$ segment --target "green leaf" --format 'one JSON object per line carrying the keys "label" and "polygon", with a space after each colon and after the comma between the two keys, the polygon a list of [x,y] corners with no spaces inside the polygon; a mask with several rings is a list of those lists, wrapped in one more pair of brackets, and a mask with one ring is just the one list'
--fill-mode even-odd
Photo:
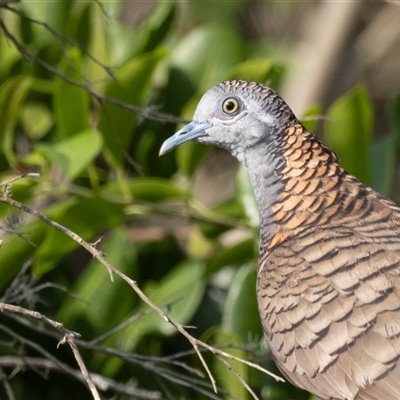
{"label": "green leaf", "polygon": [[[64,33],[67,29],[67,22],[72,8],[71,5],[70,0],[59,0],[55,2],[50,2],[46,4],[44,9],[45,15],[41,17],[54,29],[60,32]],[[45,33],[52,35],[49,31]]]}
{"label": "green leaf", "polygon": [[[112,47],[110,36],[110,27],[105,20],[104,15],[104,7],[98,7],[97,4],[92,4],[89,21],[91,28],[88,51],[91,55],[105,65],[121,65],[119,64],[114,64],[114,60],[111,59]],[[96,82],[94,88],[99,91],[103,91],[104,87],[104,82],[110,78],[109,75],[102,65],[98,65],[85,57],[85,72],[92,82]],[[78,2],[81,4],[84,2]],[[108,4],[112,2],[107,2]]]}
{"label": "green leaf", "polygon": [[272,87],[277,87],[283,75],[284,69],[281,65],[275,64],[268,60],[264,59],[252,59],[240,63],[234,66],[228,73],[225,80],[245,79],[244,80],[266,83]]}
{"label": "green leaf", "polygon": [[153,202],[157,202],[169,199],[176,199],[178,198],[183,199],[189,197],[189,192],[181,187],[176,185],[168,179],[157,178],[151,177],[145,178],[137,178],[129,182],[129,187],[134,198],[146,201]]}
{"label": "green leaf", "polygon": [[77,2],[71,7],[67,30],[68,30],[68,36],[75,39],[84,48],[88,48],[89,42],[92,32],[93,26],[91,18],[94,12],[93,8],[97,6],[93,3],[89,2]]}
{"label": "green leaf", "polygon": [[390,102],[388,108],[388,113],[387,111],[390,126],[395,132],[398,140],[400,144],[400,95],[398,95],[394,100]]}
{"label": "green leaf", "polygon": [[[53,220],[74,232],[80,236],[85,240],[91,240],[105,229],[109,229],[120,224],[123,216],[123,209],[121,206],[107,202],[97,197],[92,198],[78,199],[70,199],[64,202],[61,202],[50,208],[46,214]],[[67,254],[78,247],[80,245],[61,232],[49,226],[45,229],[45,235],[40,245],[35,253],[33,265],[33,270],[36,275],[40,276],[56,267],[62,258]]]}
{"label": "green leaf", "polygon": [[[123,321],[127,316],[131,314],[137,302],[137,297],[133,291],[121,278],[111,282],[109,273],[106,268],[96,260],[92,260],[73,287],[72,291],[77,297],[67,297],[58,313],[58,319],[71,327],[77,320],[86,321],[90,324],[90,328],[98,335],[104,333],[104,321],[106,318],[108,327],[115,326]],[[132,270],[136,268],[137,256],[137,249],[135,245],[129,238],[129,230],[124,226],[120,226],[114,230],[104,243],[102,250],[106,255],[109,262],[125,274],[132,275]]]}
{"label": "green leaf", "polygon": [[[106,95],[137,106],[141,105],[149,91],[154,69],[165,55],[165,49],[159,49],[153,52],[145,54],[127,62],[124,66],[120,68],[116,74],[117,81],[109,82],[106,88]],[[103,136],[106,149],[106,156],[109,162],[115,166],[121,166],[125,158],[125,152],[130,142],[137,119],[137,114],[126,111],[119,107],[110,103],[105,103],[102,108],[100,114],[99,128]]]}
{"label": "green leaf", "polygon": [[236,190],[238,199],[242,205],[246,215],[248,223],[252,228],[257,229],[257,234],[260,225],[259,212],[257,203],[254,195],[254,191],[246,167],[242,164],[240,164],[236,178]]}
{"label": "green leaf", "polygon": [[384,195],[389,196],[395,170],[396,152],[396,146],[397,140],[395,132],[393,130],[390,134],[374,143],[371,150],[371,165],[373,166],[371,174],[371,185],[375,190]]}
{"label": "green leaf", "polygon": [[[203,265],[198,262],[189,260],[174,267],[160,282],[147,284],[144,291],[151,301],[166,312],[171,319],[182,324],[187,324],[195,313],[202,299],[205,288],[205,282],[203,278]],[[177,334],[177,330],[170,324],[153,311],[142,305],[138,311],[145,309],[151,311],[139,319],[114,336],[113,341],[118,342],[121,347],[127,351],[132,351],[140,339],[145,335],[152,333],[157,333],[165,335]]]}
{"label": "green leaf", "polygon": [[303,113],[301,120],[302,125],[310,132],[314,132],[316,128],[318,121],[317,117],[321,114],[321,108],[319,105],[315,105],[310,107]]}
{"label": "green leaf", "polygon": [[86,130],[53,145],[47,144],[40,144],[36,147],[42,152],[54,163],[59,165],[67,178],[71,181],[78,176],[95,158],[100,152],[102,148],[102,137],[98,131]]}
{"label": "green leaf", "polygon": [[325,132],[327,144],[331,148],[339,155],[341,161],[341,165],[348,171],[356,176],[362,181],[367,184],[371,182],[370,163],[370,150],[373,119],[373,109],[364,86],[358,85],[333,103],[327,112],[330,121],[325,124],[326,129]]}
{"label": "green leaf", "polygon": [[[205,288],[206,283],[203,276],[204,268],[203,263],[193,260],[189,260],[174,267],[159,283],[151,284],[145,288],[145,293],[153,302],[167,311],[170,318],[178,323],[185,324],[189,322],[201,301]],[[176,334],[177,332],[174,327],[159,316],[154,313],[149,314],[149,319],[156,319],[157,323],[157,330],[166,335]]]}
{"label": "green leaf", "polygon": [[[151,177],[144,177],[142,178],[136,178],[129,180],[126,184],[130,192],[133,199],[137,201],[138,200],[150,202],[158,202],[170,199],[187,199],[191,194],[186,190],[167,179]],[[118,182],[112,182],[102,187],[99,193],[102,197],[112,199],[116,201],[123,201],[124,197],[124,193]]]}
{"label": "green leaf", "polygon": [[387,196],[391,195],[391,191],[396,164],[396,153],[398,150],[400,142],[400,95],[388,103],[387,113],[389,125],[389,133],[383,138],[377,140],[372,147],[372,177],[371,186],[379,192]]}
{"label": "green leaf", "polygon": [[229,247],[221,247],[207,263],[207,274],[211,274],[217,271],[226,266],[233,265],[239,266],[258,257],[255,252],[254,239],[250,238],[243,241],[233,246]]}
{"label": "green leaf", "polygon": [[42,138],[50,129],[53,124],[53,118],[52,114],[48,108],[43,103],[35,102],[28,102],[22,107],[20,119],[24,130],[30,138],[36,140]]}
{"label": "green leaf", "polygon": [[145,24],[145,28],[147,32],[147,39],[145,44],[141,52],[147,52],[155,50],[157,47],[165,38],[172,25],[173,21],[175,20],[176,10],[176,6],[175,2],[161,2],[157,7],[152,13],[148,19]]}
{"label": "green leaf", "polygon": [[244,59],[244,48],[243,43],[235,31],[208,26],[195,29],[174,49],[171,58],[171,62],[173,66],[184,71],[196,85],[199,89],[199,93],[203,93],[212,86],[223,80],[229,70]]}
{"label": "green leaf", "polygon": [[255,338],[260,339],[263,335],[260,321],[258,317],[258,310],[256,294],[257,267],[255,262],[254,264],[242,266],[237,272],[229,288],[228,294],[224,304],[222,319],[222,325],[224,329],[236,333],[243,343],[247,343]]}
{"label": "green leaf", "polygon": [[15,165],[17,157],[14,150],[15,134],[15,128],[18,121],[22,106],[25,99],[33,84],[33,78],[29,77],[22,77],[18,76],[8,79],[0,88],[0,151],[4,154],[11,165]]}
{"label": "green leaf", "polygon": [[[68,137],[84,130],[89,129],[89,95],[84,89],[67,82],[63,79],[56,77],[54,83],[54,91],[53,102],[57,131],[61,138]],[[59,66],[60,72],[72,79],[79,82],[83,82],[82,73],[82,57],[80,51],[75,48],[69,52],[69,56],[67,60],[63,60]]]}
{"label": "green leaf", "polygon": [[[233,372],[228,370],[226,366],[216,359],[214,361],[214,367],[217,378],[217,384],[226,390],[229,394],[229,398],[245,400],[249,399],[249,393]],[[239,347],[243,344],[240,339],[235,333],[222,328],[215,330],[213,337],[214,346],[222,348],[226,352],[236,357],[246,359],[246,352]],[[249,375],[249,367],[241,362],[232,360],[227,360],[234,370],[247,382]]]}

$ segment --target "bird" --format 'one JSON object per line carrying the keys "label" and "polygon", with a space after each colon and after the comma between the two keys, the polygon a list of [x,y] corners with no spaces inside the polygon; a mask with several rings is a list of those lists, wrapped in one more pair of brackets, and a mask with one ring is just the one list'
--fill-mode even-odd
{"label": "bird", "polygon": [[226,150],[244,164],[248,172],[260,213],[260,240],[256,288],[258,307],[264,334],[274,361],[282,373],[292,384],[309,392],[324,400],[400,400],[400,210],[395,203],[361,182],[341,167],[337,155],[304,127],[287,104],[278,93],[263,84],[241,80],[221,82],[208,90],[199,101],[192,121],[162,143],[160,150],[161,155],[188,141],[193,141],[217,146]]}

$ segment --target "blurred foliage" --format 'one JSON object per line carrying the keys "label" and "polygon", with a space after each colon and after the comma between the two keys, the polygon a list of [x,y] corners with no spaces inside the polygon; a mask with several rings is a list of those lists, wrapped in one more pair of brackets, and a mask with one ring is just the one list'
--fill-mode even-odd
{"label": "blurred foliage", "polygon": [[[272,59],[254,57],[236,28],[230,3],[216,2],[218,11],[229,16],[229,24],[202,23],[211,10],[198,10],[199,25],[184,34],[176,26],[179,11],[175,2],[161,2],[138,27],[129,27],[118,21],[122,2],[25,2],[0,11],[0,182],[27,171],[40,171],[40,178],[20,179],[12,185],[12,197],[31,206],[91,242],[102,238],[100,246],[109,261],[137,282],[149,298],[180,323],[197,327],[192,334],[277,372],[263,341],[255,295],[258,224],[257,210],[245,170],[239,167],[234,197],[211,208],[200,206],[194,196],[190,178],[200,168],[211,149],[190,142],[162,158],[157,157],[160,144],[179,127],[175,123],[157,122],[157,110],[190,119],[199,98],[210,86],[223,80],[239,78],[264,82],[279,90],[285,67]],[[118,280],[112,283],[106,270],[88,256],[68,237],[0,202],[2,242],[0,250],[0,289],[5,302],[14,302],[39,311],[81,334],[86,341],[98,339],[102,345],[135,355],[135,364],[109,354],[87,350],[83,354],[89,370],[135,387],[163,393],[162,398],[198,399],[207,398],[252,398],[237,378],[210,354],[205,356],[221,392],[214,394],[207,378],[199,378],[194,370],[204,370],[187,341],[142,302],[126,284]],[[336,101],[328,111],[325,133],[328,144],[339,154],[343,165],[362,180],[390,195],[400,131],[399,99],[388,105],[389,134],[377,142],[372,139],[373,113],[366,89],[360,85]],[[91,399],[85,385],[75,384],[71,377],[50,372],[45,381],[33,371],[18,371],[9,380],[17,399]],[[309,395],[241,364],[232,363],[261,399],[312,399]],[[41,335],[31,327],[2,315],[0,323],[33,340],[54,357],[76,369],[75,363],[67,348],[56,350],[57,340]],[[37,349],[23,344],[1,329],[0,355],[40,356]],[[222,238],[238,226],[245,232],[238,241],[227,244]],[[107,98],[141,107],[142,112],[134,113]],[[317,105],[306,112],[307,117],[318,115],[321,109]],[[27,265],[33,276],[31,280],[19,274]],[[310,129],[315,128],[315,120],[304,121]],[[9,293],[11,283],[18,288],[17,293]],[[1,386],[0,398],[7,397]],[[19,50],[10,36],[21,45]]]}

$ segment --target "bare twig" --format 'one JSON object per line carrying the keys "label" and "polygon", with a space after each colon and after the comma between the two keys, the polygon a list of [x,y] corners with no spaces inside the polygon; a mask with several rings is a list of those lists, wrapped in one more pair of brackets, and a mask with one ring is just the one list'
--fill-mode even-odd
{"label": "bare twig", "polygon": [[11,386],[8,380],[8,378],[4,372],[2,368],[0,368],[0,379],[2,382],[7,396],[8,400],[15,400],[15,396]]}
{"label": "bare twig", "polygon": [[4,181],[0,182],[0,187],[4,186],[8,186],[15,182],[16,181],[26,177],[31,177],[29,178],[35,177],[39,177],[40,175],[39,173],[35,173],[29,172],[30,173],[25,173],[14,177]]}
{"label": "bare twig", "polygon": [[64,335],[70,334],[76,337],[80,337],[79,333],[74,332],[64,328],[63,324],[59,322],[52,320],[48,318],[42,314],[36,311],[29,310],[22,307],[10,304],[0,302],[0,312],[7,311],[13,313],[19,314],[33,318],[41,321],[57,330]]}
{"label": "bare twig", "polygon": [[126,326],[130,324],[134,321],[140,318],[146,314],[147,314],[147,312],[143,310],[136,313],[135,314],[124,321],[117,326],[111,329],[105,333],[89,342],[91,344],[95,344],[99,343],[115,333]]}
{"label": "bare twig", "polygon": [[232,372],[247,390],[255,400],[260,400],[258,397],[246,382],[242,377],[236,370],[237,369],[233,368],[231,364],[230,364],[223,358],[219,355],[217,355],[217,358],[224,364],[226,368]]}
{"label": "bare twig", "polygon": [[78,364],[84,378],[87,383],[92,395],[95,400],[101,400],[96,387],[92,380],[92,379],[81,356],[78,348],[75,342],[76,333],[67,333],[64,337],[59,343],[58,345],[63,344],[66,342],[69,344],[73,352],[75,358]]}

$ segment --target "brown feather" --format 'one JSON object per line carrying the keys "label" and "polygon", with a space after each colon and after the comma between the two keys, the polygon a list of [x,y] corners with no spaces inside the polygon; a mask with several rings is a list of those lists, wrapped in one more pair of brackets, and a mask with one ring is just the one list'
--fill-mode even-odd
{"label": "brown feather", "polygon": [[273,207],[274,220],[278,227],[272,241],[262,244],[257,288],[259,307],[265,333],[275,360],[285,376],[297,385],[327,400],[399,400],[400,394],[400,210],[390,201],[358,181],[339,166],[334,155],[299,125],[287,127],[282,147],[286,165],[280,172],[284,187]]}

